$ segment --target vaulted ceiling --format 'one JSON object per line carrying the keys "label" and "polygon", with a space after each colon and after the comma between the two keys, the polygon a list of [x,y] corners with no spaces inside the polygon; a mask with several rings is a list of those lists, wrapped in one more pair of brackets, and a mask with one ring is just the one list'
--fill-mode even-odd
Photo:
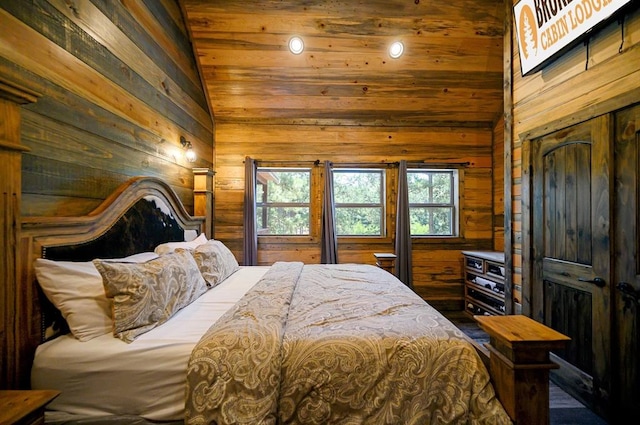
{"label": "vaulted ceiling", "polygon": [[[408,126],[441,126],[488,127],[502,114],[503,88],[503,25],[505,9],[503,2],[494,0],[208,0],[179,0],[183,9],[214,119],[218,123]],[[288,42],[295,34],[304,40],[305,50],[297,56],[288,51]],[[397,60],[388,55],[389,46],[395,39],[403,42],[406,52]]]}

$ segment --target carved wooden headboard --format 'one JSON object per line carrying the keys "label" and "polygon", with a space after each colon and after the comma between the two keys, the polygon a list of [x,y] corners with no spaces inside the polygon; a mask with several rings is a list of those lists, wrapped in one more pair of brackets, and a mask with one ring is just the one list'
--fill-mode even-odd
{"label": "carved wooden headboard", "polygon": [[189,240],[204,231],[205,217],[193,217],[188,213],[171,187],[157,178],[137,177],[125,182],[97,208],[88,215],[79,217],[23,217],[20,239],[20,253],[19,260],[20,280],[17,284],[17,312],[15,329],[21,329],[11,340],[16,344],[12,348],[16,355],[6,367],[14,369],[15,380],[21,388],[28,388],[31,365],[36,348],[42,339],[43,326],[50,326],[51,316],[43,312],[55,309],[42,294],[35,277],[33,265],[36,258],[45,257],[53,260],[88,261],[94,258],[118,258],[141,252],[153,251],[154,247],[163,242]]}

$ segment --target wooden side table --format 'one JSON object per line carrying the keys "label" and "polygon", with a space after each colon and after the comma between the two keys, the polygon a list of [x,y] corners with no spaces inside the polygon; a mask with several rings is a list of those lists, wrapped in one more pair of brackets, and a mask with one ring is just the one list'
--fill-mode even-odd
{"label": "wooden side table", "polygon": [[0,424],[15,425],[39,425],[44,424],[44,416],[45,406],[56,397],[60,394],[54,390],[2,390],[0,393]]}
{"label": "wooden side table", "polygon": [[377,266],[387,271],[393,275],[395,271],[395,263],[396,255],[391,253],[375,253],[373,254],[376,259],[376,266]]}
{"label": "wooden side table", "polygon": [[498,397],[510,417],[518,424],[549,424],[549,370],[559,366],[550,361],[549,351],[562,348],[570,338],[528,317],[522,315],[484,316],[475,315],[475,319],[489,335],[491,341],[487,347],[490,353],[490,365],[492,380]]}

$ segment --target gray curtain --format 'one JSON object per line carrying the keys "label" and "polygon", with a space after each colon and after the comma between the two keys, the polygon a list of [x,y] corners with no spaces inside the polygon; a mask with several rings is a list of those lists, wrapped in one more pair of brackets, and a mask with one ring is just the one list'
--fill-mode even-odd
{"label": "gray curtain", "polygon": [[335,219],[335,208],[333,186],[332,163],[325,160],[324,167],[324,194],[322,212],[321,254],[321,264],[338,264],[337,251],[337,243]]}
{"label": "gray curtain", "polygon": [[244,203],[244,213],[243,264],[247,266],[258,264],[257,253],[257,240],[256,217],[256,179],[257,169],[255,160],[249,157],[245,157],[245,180]]}
{"label": "gray curtain", "polygon": [[399,165],[397,209],[396,214],[396,226],[395,249],[396,258],[395,269],[395,275],[404,283],[409,287],[413,289],[412,280],[412,244],[410,230],[409,205],[408,194],[407,171],[407,165],[406,160],[401,160]]}

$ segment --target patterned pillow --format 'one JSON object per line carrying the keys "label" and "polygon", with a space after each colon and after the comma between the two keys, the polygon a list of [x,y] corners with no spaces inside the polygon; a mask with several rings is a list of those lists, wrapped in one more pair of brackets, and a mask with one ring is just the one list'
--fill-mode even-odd
{"label": "patterned pillow", "polygon": [[193,250],[189,250],[192,254],[202,275],[210,288],[212,288],[220,283],[237,270],[239,269],[239,265],[233,253],[220,241],[211,239],[206,243],[198,246]]}
{"label": "patterned pillow", "polygon": [[195,300],[207,290],[207,285],[200,273],[193,257],[187,252],[173,252],[142,264],[111,262],[107,260],[93,260],[102,277],[106,296],[113,300],[113,334],[127,343],[133,342],[135,338],[167,321],[177,312]]}

